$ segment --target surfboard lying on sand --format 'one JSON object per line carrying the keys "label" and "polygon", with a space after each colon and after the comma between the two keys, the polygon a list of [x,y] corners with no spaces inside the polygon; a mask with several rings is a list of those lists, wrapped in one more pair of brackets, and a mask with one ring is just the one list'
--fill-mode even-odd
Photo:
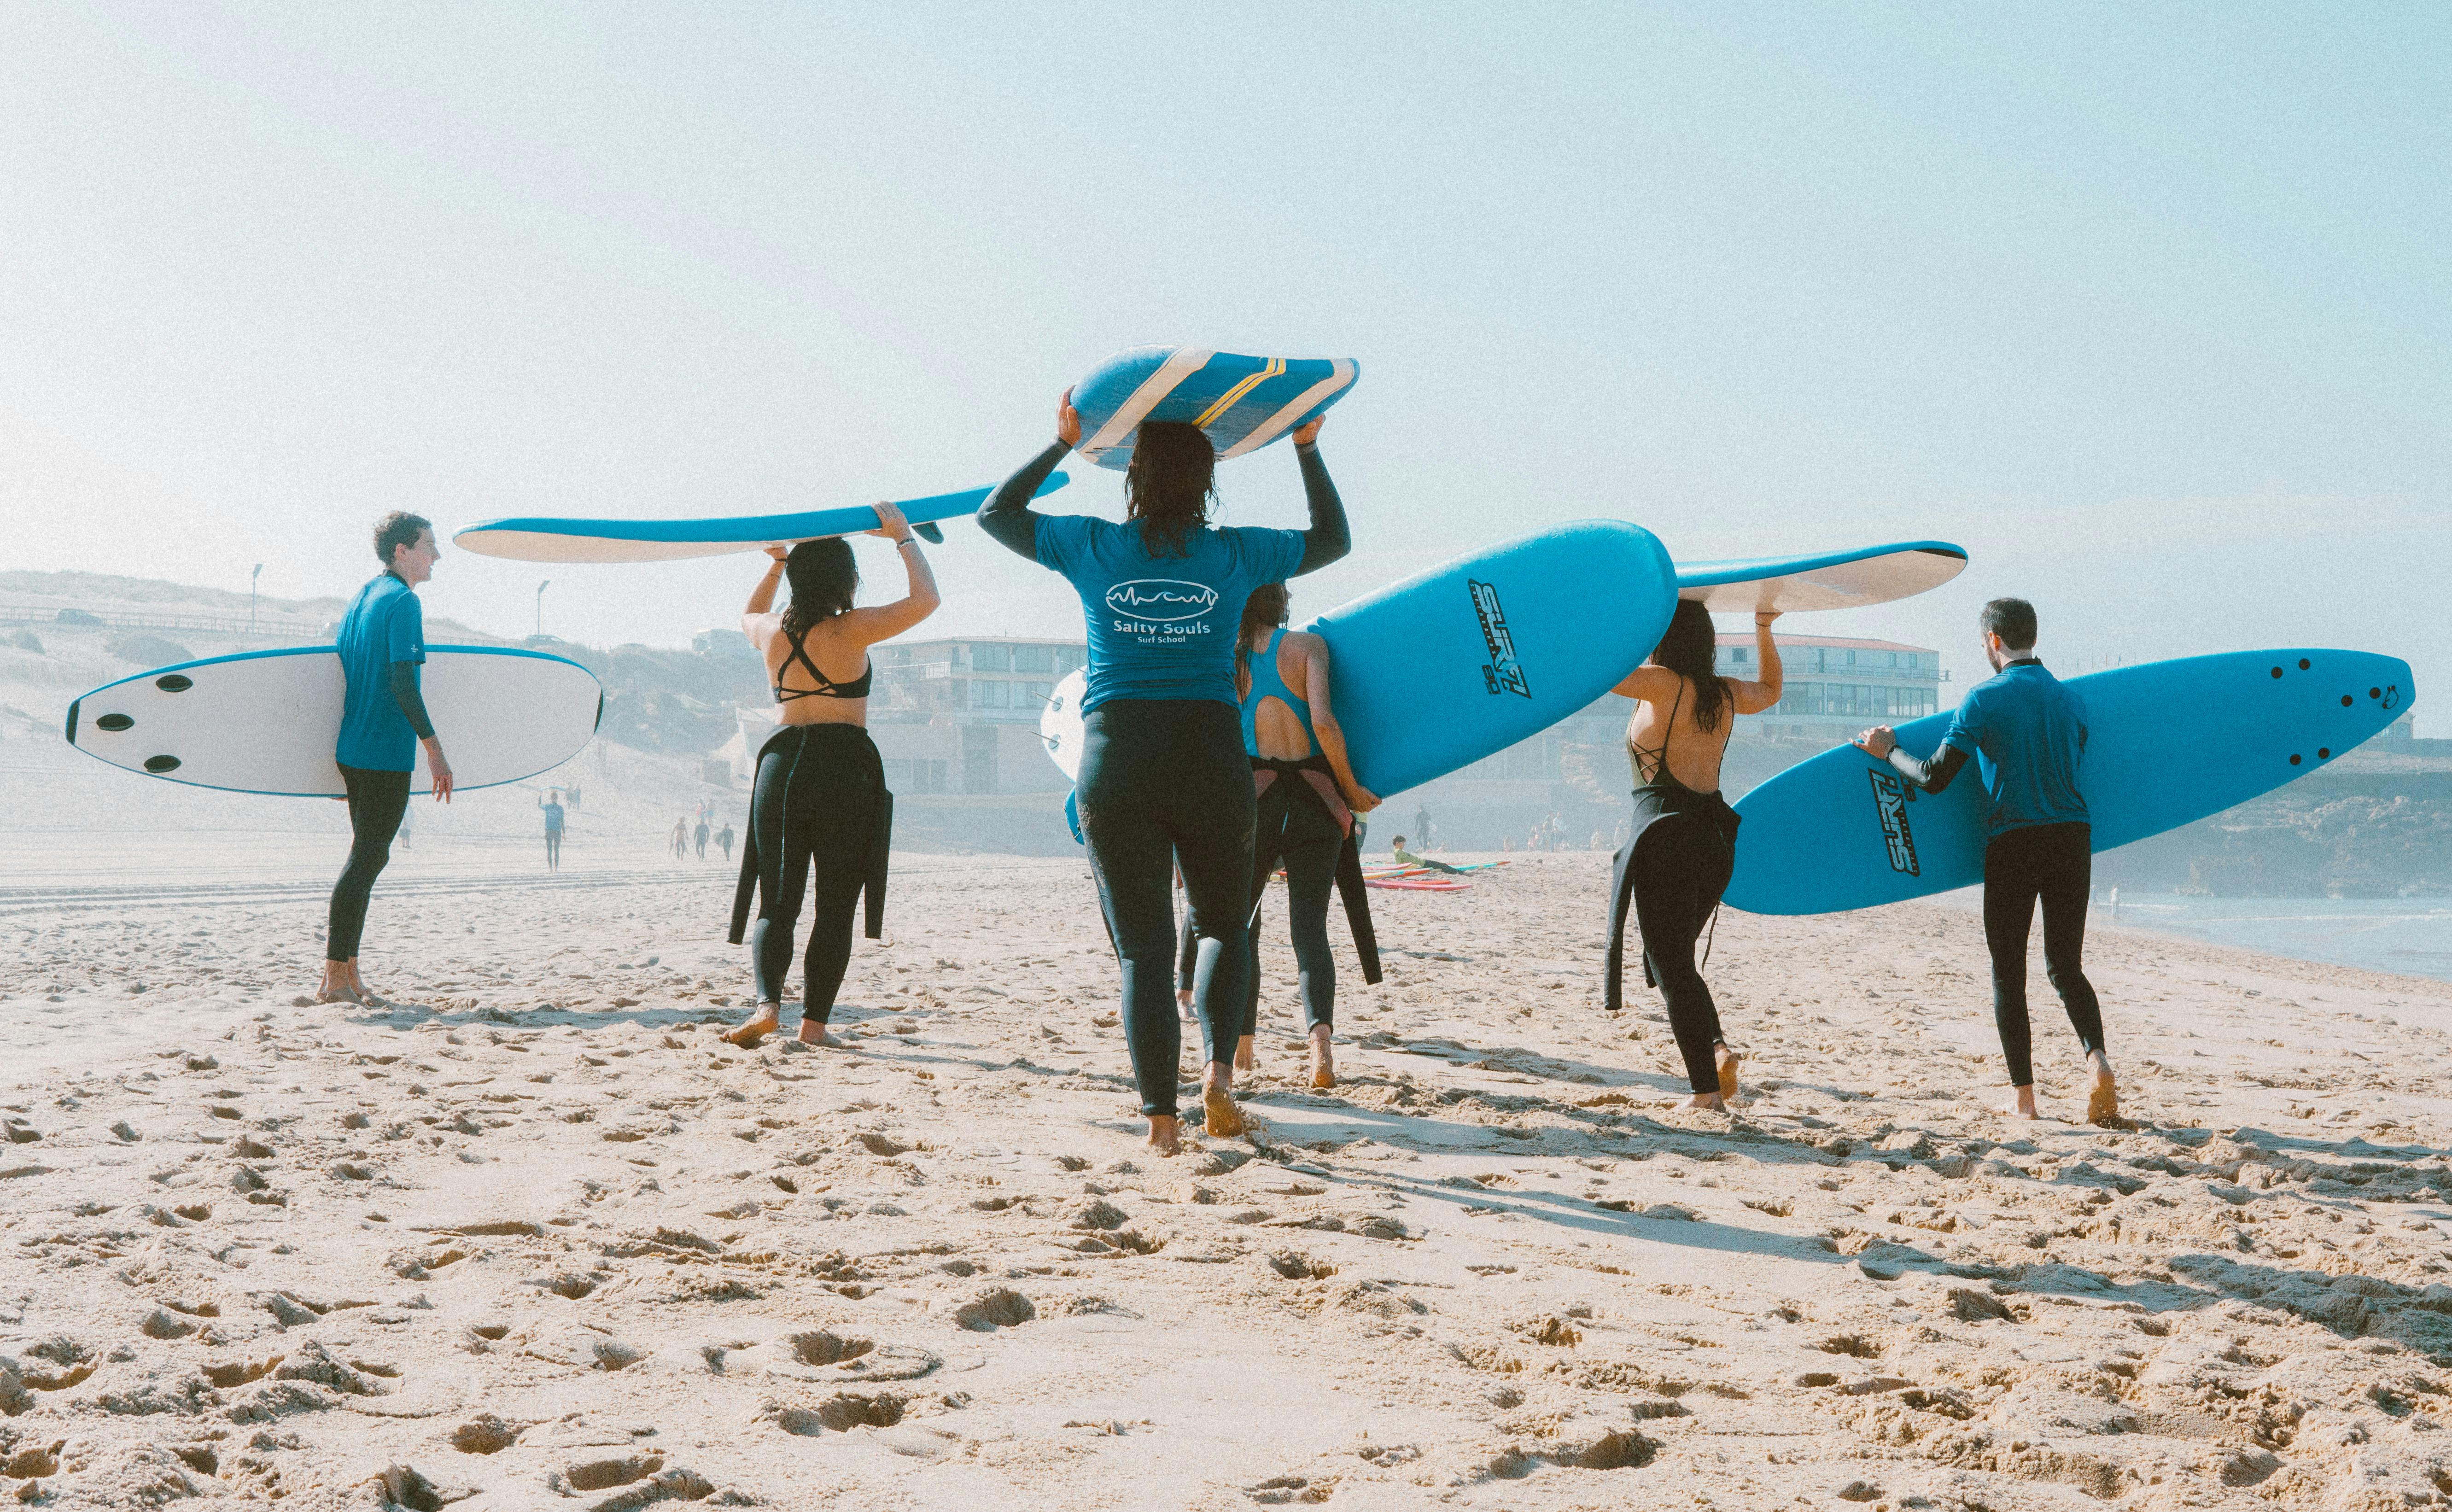
{"label": "surfboard lying on sand", "polygon": [[[2322,767],[2389,726],[2415,702],[2410,667],[2397,657],[2347,650],[2300,648],[2192,657],[2112,669],[2067,680],[2086,706],[2087,739],[2078,776],[2098,853],[2207,817]],[[1743,820],[1727,903],[1768,915],[1819,913],[1871,906],[1969,885],[1981,882],[1988,802],[1972,759],[1939,796],[1922,793],[1888,766],[1850,745],[1823,753],[1754,788],[1734,806]],[[1898,727],[1899,744],[1913,756],[1931,756],[1953,716],[1944,711]]]}
{"label": "surfboard lying on sand", "polygon": [[[874,506],[853,506],[821,510],[709,519],[633,520],[549,517],[514,517],[468,526],[453,533],[454,545],[474,553],[513,560],[558,564],[637,563],[685,559],[762,549],[766,545],[857,534],[879,527],[879,516]],[[899,502],[898,507],[921,536],[940,544],[944,537],[934,522],[976,513],[993,490],[985,487]],[[1043,496],[1066,485],[1069,475],[1058,470],[1041,485],[1035,496]]]}
{"label": "surfboard lying on sand", "polygon": [[[243,653],[160,667],[87,692],[69,706],[65,733],[69,743],[99,760],[135,773],[193,786],[261,794],[332,797],[346,794],[334,755],[346,687],[337,648],[322,646]],[[428,646],[421,692],[453,773],[455,789],[472,789],[522,781],[564,764],[590,741],[602,712],[602,687],[585,666],[555,655],[510,647]],[[412,791],[432,790],[422,742],[417,749]]]}
{"label": "surfboard lying on sand", "polygon": [[1222,461],[1264,448],[1319,415],[1350,390],[1358,376],[1358,366],[1350,359],[1291,359],[1238,355],[1193,348],[1161,346],[1134,348],[1108,359],[1074,387],[1072,397],[1083,429],[1078,452],[1101,467],[1119,470],[1129,467],[1137,426],[1148,420],[1195,424],[1209,435]]}
{"label": "surfboard lying on sand", "polygon": [[1675,601],[1674,567],[1652,532],[1620,520],[1587,520],[1556,526],[1460,557],[1331,610],[1303,627],[1325,637],[1332,652],[1332,698],[1358,783],[1383,799],[1462,767],[1539,732],[1600,698],[1649,655],[1666,627]]}
{"label": "surfboard lying on sand", "polygon": [[1679,598],[1698,601],[1716,612],[1801,611],[1845,608],[1884,603],[1924,592],[1952,580],[1968,564],[1965,549],[1947,542],[1922,541],[1870,547],[1855,550],[1753,559],[1678,564],[1676,573]]}

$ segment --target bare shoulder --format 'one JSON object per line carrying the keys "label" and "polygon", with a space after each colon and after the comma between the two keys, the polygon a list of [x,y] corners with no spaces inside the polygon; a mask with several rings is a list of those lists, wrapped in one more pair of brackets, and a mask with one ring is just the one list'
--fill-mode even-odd
{"label": "bare shoulder", "polygon": [[1330,648],[1324,637],[1316,633],[1289,631],[1280,644],[1280,649],[1294,649],[1307,658],[1325,663],[1330,659]]}
{"label": "bare shoulder", "polygon": [[1663,702],[1675,694],[1681,683],[1678,675],[1665,667],[1648,664],[1635,668],[1612,689],[1619,695],[1646,702]]}

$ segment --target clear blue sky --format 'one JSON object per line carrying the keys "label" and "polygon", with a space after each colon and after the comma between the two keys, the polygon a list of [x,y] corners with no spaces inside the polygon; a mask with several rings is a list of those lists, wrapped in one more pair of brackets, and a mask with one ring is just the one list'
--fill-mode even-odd
{"label": "clear blue sky", "polygon": [[[23,8],[0,61],[0,566],[116,570],[243,587],[254,561],[278,595],[346,591],[371,571],[366,525],[396,506],[456,524],[501,513],[709,514],[808,507],[993,482],[1044,442],[1058,390],[1110,351],[1157,341],[1361,360],[1365,376],[1323,438],[1355,521],[1356,554],[1296,590],[1315,609],[1501,535],[1580,515],[1635,519],[1688,559],[1937,535],[1972,551],[1960,583],[1922,600],[1790,627],[1938,643],[1964,667],[1974,606],[2001,591],[2033,597],[2063,665],[2301,642],[2392,649],[2419,665],[2422,728],[2452,735],[2452,653],[2443,650],[2452,420],[2452,10],[2440,6],[1235,7],[264,7]],[[544,575],[546,629],[581,640],[669,643],[733,620],[754,559],[661,568],[539,568],[451,554],[427,592],[432,611],[522,632]],[[1077,632],[1064,587],[962,528],[937,557],[950,603],[927,632]],[[1295,469],[1281,447],[1221,471],[1234,522],[1299,523]],[[1058,506],[1115,509],[1120,489],[1098,473]]]}

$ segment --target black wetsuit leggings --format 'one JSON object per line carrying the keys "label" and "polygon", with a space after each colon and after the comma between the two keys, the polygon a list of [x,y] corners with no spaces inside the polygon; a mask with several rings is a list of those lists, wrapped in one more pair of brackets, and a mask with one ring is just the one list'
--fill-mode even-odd
{"label": "black wetsuit leggings", "polygon": [[770,743],[759,760],[749,821],[758,847],[760,910],[749,934],[758,1001],[781,1003],[792,954],[792,938],[813,870],[816,876],[816,901],[803,965],[802,1021],[826,1025],[851,957],[858,900],[869,876],[883,782],[880,758],[868,732],[857,726],[828,724],[798,726],[806,733]]}
{"label": "black wetsuit leggings", "polygon": [[1329,905],[1345,835],[1304,777],[1285,771],[1257,799],[1258,839],[1252,880],[1253,908],[1247,951],[1246,984],[1238,1034],[1256,1034],[1259,991],[1258,924],[1269,877],[1281,860],[1287,870],[1290,924],[1307,1034],[1314,1026],[1334,1024],[1335,979],[1328,927]]}
{"label": "black wetsuit leggings", "polygon": [[360,768],[340,765],[354,839],[347,863],[330,897],[326,937],[326,960],[343,963],[357,957],[372,887],[387,864],[389,848],[406,813],[412,772]]}
{"label": "black wetsuit leggings", "polygon": [[544,833],[546,856],[549,868],[557,868],[559,865],[559,855],[564,832],[557,828],[548,828]]}
{"label": "black wetsuit leggings", "polygon": [[1241,1014],[1255,827],[1254,786],[1234,705],[1211,700],[1113,700],[1088,713],[1077,790],[1078,813],[1103,911],[1119,959],[1124,1020],[1144,1115],[1176,1116],[1181,1032],[1172,991],[1177,943],[1172,897],[1173,868],[1180,864],[1198,944],[1193,988],[1208,1061],[1231,1062]]}
{"label": "black wetsuit leggings", "polygon": [[2047,972],[2084,1047],[2091,1053],[2106,1047],[2098,997],[2082,969],[2084,931],[2090,894],[2090,825],[2075,823],[2023,827],[1993,837],[1985,853],[1983,913],[1991,966],[1996,1022],[2012,1086],[2031,1085],[2030,1033],[2027,996],[2027,946],[2038,899],[2042,907]]}
{"label": "black wetsuit leggings", "polygon": [[1720,1087],[1714,1049],[1725,1038],[1710,991],[1695,964],[1695,947],[1732,873],[1733,846],[1704,812],[1668,814],[1654,820],[1632,844],[1631,891],[1640,922],[1646,969],[1662,992],[1671,1025],[1694,1093],[1718,1094]]}

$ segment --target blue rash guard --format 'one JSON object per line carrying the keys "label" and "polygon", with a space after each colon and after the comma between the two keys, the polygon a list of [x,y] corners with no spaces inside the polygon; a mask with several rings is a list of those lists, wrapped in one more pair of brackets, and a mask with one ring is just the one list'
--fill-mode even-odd
{"label": "blue rash guard", "polygon": [[408,772],[415,768],[415,740],[433,733],[417,690],[415,668],[425,661],[421,603],[403,580],[386,570],[361,588],[344,615],[336,640],[346,678],[345,706],[334,755],[341,766],[371,770]]}
{"label": "blue rash guard", "polygon": [[1993,837],[2016,829],[2089,821],[2089,812],[2076,779],[2087,736],[2084,701],[2032,658],[2011,662],[2002,671],[1970,689],[1943,738],[1943,745],[1975,757],[1982,784],[1990,797],[1987,832]]}
{"label": "blue rash guard", "polygon": [[1257,527],[1201,527],[1187,537],[1185,556],[1154,556],[1144,544],[1140,523],[1117,524],[1087,515],[1042,517],[1035,535],[1038,560],[1072,582],[1083,606],[1089,648],[1084,714],[1114,699],[1160,700],[1201,699],[1236,705],[1235,643],[1245,601],[1255,587],[1291,576],[1305,553],[1302,531]]}

